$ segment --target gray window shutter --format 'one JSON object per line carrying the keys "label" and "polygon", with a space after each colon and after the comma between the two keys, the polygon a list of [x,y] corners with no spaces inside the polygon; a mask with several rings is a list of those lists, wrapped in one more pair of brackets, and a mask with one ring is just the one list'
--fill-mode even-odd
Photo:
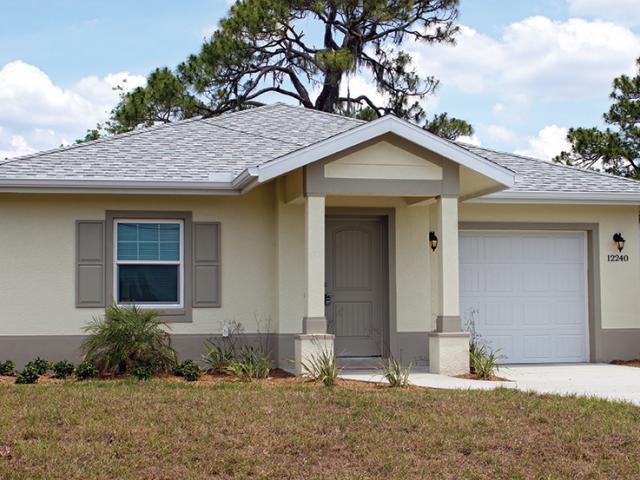
{"label": "gray window shutter", "polygon": [[104,221],[76,221],[76,307],[83,308],[105,307],[105,243]]}
{"label": "gray window shutter", "polygon": [[193,222],[193,307],[207,308],[220,307],[221,303],[221,292],[220,237],[220,222]]}

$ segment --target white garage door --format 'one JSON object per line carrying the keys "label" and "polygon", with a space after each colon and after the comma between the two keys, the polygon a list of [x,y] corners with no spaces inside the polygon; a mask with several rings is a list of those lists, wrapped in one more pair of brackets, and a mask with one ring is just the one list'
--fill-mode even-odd
{"label": "white garage door", "polygon": [[585,233],[477,231],[460,231],[460,303],[463,324],[475,323],[475,328],[480,337],[503,356],[502,363],[584,362],[588,360],[586,276],[586,237]]}

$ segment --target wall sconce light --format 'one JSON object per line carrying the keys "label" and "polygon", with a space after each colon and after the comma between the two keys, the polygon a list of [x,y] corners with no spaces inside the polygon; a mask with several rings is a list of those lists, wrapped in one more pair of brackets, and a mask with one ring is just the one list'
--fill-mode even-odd
{"label": "wall sconce light", "polygon": [[618,251],[621,252],[624,248],[625,243],[625,239],[623,238],[621,233],[615,233],[613,236],[613,240],[616,244]]}
{"label": "wall sconce light", "polygon": [[435,233],[436,232],[430,231],[429,234],[429,243],[432,250],[433,251],[435,251],[438,245],[438,238]]}

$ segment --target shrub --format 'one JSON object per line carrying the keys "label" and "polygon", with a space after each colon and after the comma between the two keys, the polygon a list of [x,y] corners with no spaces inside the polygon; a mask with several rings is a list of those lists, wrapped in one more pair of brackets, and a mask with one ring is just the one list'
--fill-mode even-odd
{"label": "shrub", "polygon": [[150,380],[153,374],[152,368],[145,366],[139,366],[134,368],[131,373],[137,380],[142,381],[146,381]]}
{"label": "shrub", "polygon": [[30,362],[26,365],[24,370],[17,375],[15,382],[17,384],[36,384],[40,376],[38,368]]}
{"label": "shrub", "polygon": [[52,368],[54,373],[54,377],[60,379],[64,379],[73,374],[74,370],[74,365],[66,360],[58,362],[54,364]]}
{"label": "shrub", "polygon": [[186,360],[179,366],[176,373],[183,377],[186,380],[191,382],[196,381],[202,376],[202,371],[198,364],[191,360]]}
{"label": "shrub", "polygon": [[270,356],[263,351],[252,347],[244,347],[234,359],[230,363],[227,368],[228,372],[237,377],[242,381],[250,381],[254,379],[267,378],[269,374],[271,366]]}
{"label": "shrub", "polygon": [[211,373],[221,373],[225,372],[235,357],[234,349],[226,343],[220,344],[213,343],[212,341],[208,341],[205,343],[207,351],[202,357],[203,361],[207,364]]}
{"label": "shrub", "polygon": [[99,372],[97,368],[96,368],[94,364],[88,361],[84,361],[78,365],[75,371],[76,377],[80,380],[85,380],[95,378],[98,376]]}
{"label": "shrub", "polygon": [[176,352],[171,346],[169,333],[165,330],[166,325],[157,319],[158,313],[154,311],[141,310],[134,306],[130,307],[121,307],[113,305],[107,309],[104,319],[95,319],[84,329],[89,335],[83,344],[85,360],[92,362],[101,373],[123,373],[130,372],[137,367],[150,367],[154,373],[164,373],[172,371],[176,364]]}
{"label": "shrub", "polygon": [[13,376],[15,373],[15,365],[13,361],[9,360],[8,360],[4,362],[0,362],[0,375],[7,376]]}
{"label": "shrub", "polygon": [[500,358],[496,351],[492,351],[484,346],[480,346],[472,343],[470,347],[470,371],[483,379],[488,379],[494,376],[496,372],[499,368],[497,363]]}
{"label": "shrub", "polygon": [[386,360],[381,360],[380,364],[382,369],[383,375],[391,387],[406,387],[409,383],[409,377],[411,368],[411,364],[407,368],[403,368],[401,364],[395,358],[391,357]]}
{"label": "shrub", "polygon": [[317,354],[311,355],[307,361],[301,361],[302,373],[315,381],[320,381],[326,386],[334,386],[341,371],[337,366],[336,359],[332,352],[325,348],[321,348]]}
{"label": "shrub", "polygon": [[40,376],[44,375],[52,366],[50,362],[44,359],[37,357],[36,359],[29,362],[25,365],[25,370],[28,368],[33,370]]}

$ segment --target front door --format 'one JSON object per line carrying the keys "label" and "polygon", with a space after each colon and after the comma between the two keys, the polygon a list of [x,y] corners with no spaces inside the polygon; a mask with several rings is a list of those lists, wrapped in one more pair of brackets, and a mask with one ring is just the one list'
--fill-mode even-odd
{"label": "front door", "polygon": [[388,297],[387,276],[388,268],[387,245],[387,226],[386,217],[328,217],[326,224],[326,313],[328,332],[335,335],[335,351],[337,356],[362,357],[374,357],[382,355],[385,329],[388,324]]}

